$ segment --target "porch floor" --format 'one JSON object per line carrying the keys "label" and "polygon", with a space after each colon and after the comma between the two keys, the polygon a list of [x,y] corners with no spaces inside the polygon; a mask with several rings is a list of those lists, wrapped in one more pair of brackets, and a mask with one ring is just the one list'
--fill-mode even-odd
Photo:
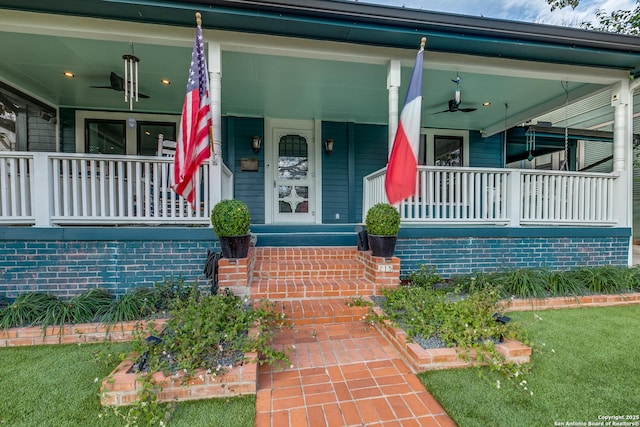
{"label": "porch floor", "polygon": [[455,426],[454,422],[426,389],[393,345],[375,328],[363,322],[369,307],[346,305],[349,298],[379,294],[381,286],[366,278],[364,262],[359,257],[355,247],[259,248],[254,248],[255,261],[250,288],[252,297],[269,299],[282,309],[293,323],[293,328],[280,331],[274,344],[293,350],[289,353],[290,365],[259,365],[255,427],[304,426]]}

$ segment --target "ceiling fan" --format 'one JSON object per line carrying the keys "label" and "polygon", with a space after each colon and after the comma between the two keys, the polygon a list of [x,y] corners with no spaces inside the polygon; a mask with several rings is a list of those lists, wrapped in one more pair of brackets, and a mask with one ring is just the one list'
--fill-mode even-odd
{"label": "ceiling fan", "polygon": [[[89,86],[92,88],[99,88],[110,89],[121,92],[124,92],[124,79],[116,74],[115,72],[110,72],[110,85],[106,86]],[[138,93],[139,98],[150,98],[149,96],[141,93]]]}
{"label": "ceiling fan", "polygon": [[462,80],[462,78],[458,75],[455,79],[451,79],[452,82],[456,84],[456,90],[455,88],[454,98],[449,100],[447,109],[433,114],[437,114],[447,112],[471,112],[477,110],[477,108],[460,108],[461,100],[461,93],[459,85]]}

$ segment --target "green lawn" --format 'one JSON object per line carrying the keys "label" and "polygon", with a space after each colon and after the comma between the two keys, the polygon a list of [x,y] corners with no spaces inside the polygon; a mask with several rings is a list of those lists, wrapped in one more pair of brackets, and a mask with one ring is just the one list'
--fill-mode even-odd
{"label": "green lawn", "polygon": [[[503,378],[487,373],[488,379],[479,378],[475,369],[432,372],[419,375],[425,384],[460,427],[481,426],[553,426],[555,422],[597,422],[600,415],[636,415],[640,413],[640,395],[638,388],[640,373],[640,306],[509,313],[541,351],[534,351],[532,371],[526,378],[528,387],[535,395],[529,396],[508,386]],[[131,344],[105,344],[0,348],[0,426],[122,426],[123,421],[110,414],[105,415],[99,404],[99,381],[115,367],[116,363],[108,366],[95,361],[94,351],[127,352]],[[174,414],[171,426],[250,426],[254,424],[255,396],[239,398],[182,403]],[[496,388],[496,379],[501,379],[501,389]]]}
{"label": "green lawn", "polygon": [[[554,423],[582,422],[586,425],[600,421],[598,417],[610,415],[640,416],[640,306],[591,308],[533,312],[510,313],[509,316],[519,323],[537,348],[532,357],[532,371],[526,377],[528,389],[535,393],[531,397],[508,385],[505,379],[484,370],[488,379],[479,379],[477,369],[430,372],[419,375],[424,384],[460,427],[484,426],[554,426]],[[501,380],[501,388],[497,388],[497,380]]]}
{"label": "green lawn", "polygon": [[[131,345],[107,343],[103,344],[0,348],[0,426],[50,427],[123,426],[123,421],[102,409],[99,403],[99,382],[115,368],[117,362],[109,366],[95,361],[94,352],[105,351],[113,353],[127,352]],[[180,403],[170,426],[198,427],[203,426],[253,426],[255,413],[255,395],[231,399],[215,399],[204,401]]]}

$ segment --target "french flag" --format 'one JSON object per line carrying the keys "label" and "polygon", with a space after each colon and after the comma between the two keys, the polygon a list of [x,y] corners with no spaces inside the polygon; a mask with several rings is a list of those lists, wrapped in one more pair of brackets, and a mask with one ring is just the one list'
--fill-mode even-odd
{"label": "french flag", "polygon": [[425,39],[423,37],[420,49],[417,54],[416,61],[400,118],[387,168],[385,180],[385,189],[389,203],[393,205],[415,194],[418,152],[419,148],[422,95],[421,96],[422,83],[423,57]]}

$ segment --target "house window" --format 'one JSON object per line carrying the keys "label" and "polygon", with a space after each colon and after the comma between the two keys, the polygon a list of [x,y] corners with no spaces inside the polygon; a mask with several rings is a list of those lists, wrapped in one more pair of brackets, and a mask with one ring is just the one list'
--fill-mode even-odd
{"label": "house window", "polygon": [[434,138],[434,166],[440,166],[459,167],[463,165],[463,138],[458,136],[440,136],[436,135]]}
{"label": "house window", "polygon": [[76,124],[84,123],[84,127],[80,125],[76,126],[75,139],[75,150],[79,153],[84,153],[156,156],[158,140],[158,134],[162,133],[165,140],[176,140],[180,117],[175,115],[121,112],[88,111],[76,110]]}
{"label": "house window", "polygon": [[126,122],[123,120],[111,120],[87,119],[85,122],[85,152],[93,154],[105,154],[124,155],[126,152],[126,140],[125,136]]}
{"label": "house window", "polygon": [[469,165],[468,152],[468,132],[464,131],[441,129],[422,129],[420,137],[419,156],[418,161],[419,165],[424,165],[446,167],[460,167]]}
{"label": "house window", "polygon": [[57,111],[51,107],[25,94],[10,86],[0,82],[0,151],[56,151],[56,133]]}
{"label": "house window", "polygon": [[158,144],[158,138],[161,133],[164,140],[176,141],[176,124],[171,122],[159,122],[145,121],[137,123],[137,152],[139,155],[150,156],[154,156],[157,154]]}

